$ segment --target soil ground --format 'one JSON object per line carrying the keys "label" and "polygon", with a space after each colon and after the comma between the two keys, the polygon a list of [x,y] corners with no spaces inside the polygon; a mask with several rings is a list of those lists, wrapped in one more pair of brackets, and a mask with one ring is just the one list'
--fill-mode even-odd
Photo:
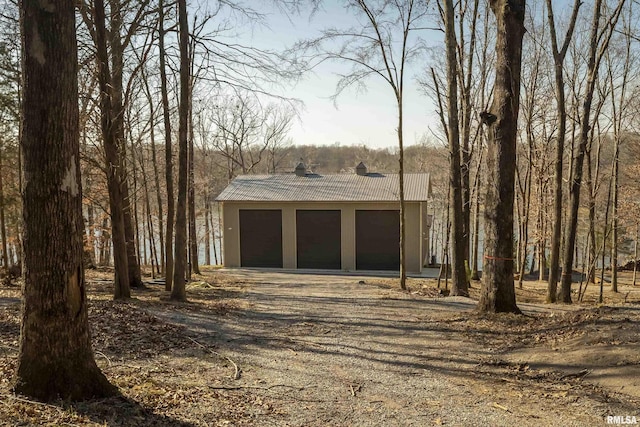
{"label": "soil ground", "polygon": [[45,405],[10,393],[19,339],[19,287],[0,287],[0,425],[45,425],[328,426],[418,426],[441,425],[468,426],[604,426],[608,415],[635,416],[640,421],[640,354],[638,350],[640,311],[640,287],[632,288],[623,272],[619,294],[605,291],[605,305],[595,306],[598,286],[590,285],[583,305],[544,305],[544,283],[525,280],[523,289],[517,289],[518,304],[526,315],[481,315],[473,311],[480,283],[474,282],[471,298],[445,297],[433,279],[410,279],[410,292],[401,292],[393,278],[300,274],[244,270],[224,271],[209,269],[188,286],[188,303],[170,303],[161,283],[149,281],[145,290],[133,290],[134,299],[124,302],[111,301],[111,271],[88,271],[90,314],[96,360],[109,379],[120,388],[122,396],[79,403],[57,402]]}

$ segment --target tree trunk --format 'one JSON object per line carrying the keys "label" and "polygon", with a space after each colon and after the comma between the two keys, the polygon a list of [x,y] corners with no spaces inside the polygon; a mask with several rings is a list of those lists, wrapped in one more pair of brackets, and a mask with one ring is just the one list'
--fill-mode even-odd
{"label": "tree trunk", "polygon": [[208,195],[208,191],[205,190],[204,197],[203,196],[205,212],[204,213],[204,221],[205,229],[204,234],[205,234],[204,238],[205,246],[205,264],[210,266],[211,262],[211,256],[210,245],[211,235],[209,223],[210,219],[210,205]]}
{"label": "tree trunk", "polygon": [[[153,249],[151,249],[151,253],[150,258],[147,257],[146,242],[147,234],[148,216],[149,218],[148,210],[143,207],[142,214],[144,220],[142,223],[142,235],[138,241],[138,247],[139,257],[142,261],[143,266],[149,266],[149,259],[153,257]],[[143,243],[140,246],[140,240]],[[142,251],[140,255],[141,249]]]}
{"label": "tree trunk", "polygon": [[490,0],[490,5],[497,22],[496,55],[496,72],[493,103],[491,107],[491,112],[483,114],[483,121],[488,128],[487,170],[488,174],[485,204],[485,251],[481,293],[477,308],[482,312],[506,312],[521,313],[515,302],[513,244],[513,222],[517,127],[519,107],[522,43],[524,32],[525,0]]}
{"label": "tree trunk", "polygon": [[106,164],[107,181],[111,218],[113,250],[115,272],[114,299],[130,298],[130,290],[129,271],[125,231],[125,223],[123,203],[124,199],[122,177],[120,170],[123,166],[119,152],[117,132],[112,115],[112,91],[107,48],[105,20],[105,12],[103,0],[94,0],[94,22],[96,34],[96,43],[101,103],[101,126]]}
{"label": "tree trunk", "polygon": [[[155,259],[156,266],[158,265],[157,250],[155,241],[153,220],[151,210],[149,187],[146,170],[144,166],[145,162],[142,153],[138,158],[143,181],[144,197],[146,216],[145,220],[149,231],[149,240],[150,256],[152,267],[152,274],[155,276],[153,268],[153,263]],[[145,258],[146,260],[146,250],[144,250]]]}
{"label": "tree trunk", "polygon": [[190,84],[189,91],[189,113],[188,126],[189,130],[188,147],[188,205],[189,251],[189,260],[190,264],[189,273],[189,278],[191,278],[191,271],[195,274],[200,274],[198,255],[198,244],[196,226],[195,196],[194,167],[194,142],[193,121],[192,88]]}
{"label": "tree trunk", "polygon": [[[479,0],[474,0],[471,10],[472,21],[470,31],[470,39],[468,43],[466,74],[463,80],[461,77],[462,115],[462,135],[461,168],[462,206],[464,246],[464,259],[469,264],[470,254],[471,222],[471,208],[472,204],[471,199],[470,172],[472,158],[471,137],[471,133],[472,113],[473,109],[472,102],[472,89],[476,40]],[[461,38],[459,45],[457,48],[460,53],[460,70],[464,69],[464,62],[465,42],[462,35],[464,27],[464,15],[465,11],[461,11],[459,22]],[[466,9],[467,5],[460,9]]]}
{"label": "tree trunk", "polygon": [[589,267],[587,271],[587,282],[596,283],[595,278],[596,277],[595,273],[597,261],[597,244],[595,228],[596,214],[596,201],[595,186],[593,182],[592,169],[591,148],[588,146],[586,152],[587,164],[586,168],[587,172],[587,179],[586,183],[589,190],[588,210],[589,228],[589,232],[590,240],[592,243],[589,248]]}
{"label": "tree trunk", "polygon": [[164,227],[162,200],[156,148],[155,135],[155,131],[156,109],[154,103],[147,76],[143,66],[142,74],[146,97],[149,104],[149,140],[152,155],[151,158],[152,162],[157,206],[158,210],[159,240],[160,258],[158,264],[157,253],[158,251],[156,247],[153,248],[156,255],[156,264],[159,268],[159,274],[165,274],[165,258]]}
{"label": "tree trunk", "polygon": [[398,160],[399,166],[399,188],[400,210],[399,214],[400,228],[400,240],[399,244],[400,248],[400,286],[402,290],[406,290],[406,244],[405,207],[404,184],[404,158],[403,135],[403,105],[402,94],[398,98],[398,127],[397,131],[399,147],[399,156]]}
{"label": "tree trunk", "polygon": [[546,259],[544,240],[542,238],[539,242],[538,246],[539,270],[539,276],[538,280],[542,282],[543,280],[544,282],[545,273],[545,269],[547,264]]}
{"label": "tree trunk", "polygon": [[[5,219],[5,204],[4,195],[3,180],[2,173],[0,172],[0,232],[2,255],[2,264],[5,269],[8,269],[9,265],[8,249],[7,242],[6,224]],[[0,171],[2,170],[2,162],[3,148],[0,144]]]}
{"label": "tree trunk", "polygon": [[[219,256],[219,264],[222,265],[224,264],[224,256],[225,256],[223,248],[223,233],[222,215],[220,205],[220,203],[216,203],[218,230],[217,236],[218,242],[218,247],[220,251]],[[215,239],[214,244],[215,246]]]}
{"label": "tree trunk", "polygon": [[458,106],[457,55],[456,51],[457,45],[454,25],[455,19],[453,0],[446,0],[444,13],[445,21],[445,37],[447,64],[447,109],[448,113],[447,132],[450,153],[449,172],[451,223],[452,280],[451,295],[468,296],[469,292],[465,264],[465,252],[468,247],[468,235],[465,236],[465,223],[466,219],[463,209],[463,193],[460,156],[460,144]]}
{"label": "tree trunk", "polygon": [[618,187],[619,171],[618,167],[619,155],[619,137],[616,136],[615,141],[614,156],[612,168],[612,172],[611,195],[613,200],[611,204],[612,214],[612,243],[611,262],[610,260],[612,277],[611,282],[611,292],[618,292],[618,279],[617,274],[618,252]]}
{"label": "tree trunk", "polygon": [[160,273],[165,274],[165,257],[164,226],[163,216],[162,199],[160,188],[160,182],[155,141],[155,137],[154,126],[151,126],[150,131],[150,140],[152,155],[152,161],[156,194],[156,198],[158,209],[159,240],[160,256]]}
{"label": "tree trunk", "polygon": [[616,177],[613,190],[612,219],[612,243],[611,262],[610,260],[612,277],[611,280],[611,288],[612,292],[618,292],[618,231],[617,206],[618,200],[617,177]]}
{"label": "tree trunk", "polygon": [[[138,196],[139,192],[138,183],[138,174],[136,173],[135,166],[137,156],[135,147],[132,142],[131,153],[131,163],[133,190],[134,198],[129,198],[128,200],[133,219],[132,223],[134,234],[134,253],[138,270],[140,269],[140,261],[141,257],[140,250],[141,246],[140,229],[139,209]],[[133,287],[139,287],[141,283],[140,279],[140,283],[132,284]],[[146,264],[146,250],[145,253],[145,260],[144,264]],[[130,271],[130,281],[132,276]],[[131,267],[131,262],[128,263]],[[143,227],[143,233],[144,231],[144,225]]]}
{"label": "tree trunk", "polygon": [[523,288],[523,284],[526,266],[529,242],[528,238],[530,206],[533,169],[534,139],[532,127],[531,123],[533,114],[533,106],[527,114],[528,119],[527,128],[528,156],[529,160],[527,163],[525,178],[524,188],[521,192],[522,198],[522,213],[520,221],[520,230],[519,235],[520,251],[518,259],[520,263],[518,270],[519,274],[518,283],[519,290]]}
{"label": "tree trunk", "polygon": [[89,253],[89,260],[90,264],[94,267],[97,265],[95,253],[95,216],[94,207],[93,203],[90,203],[87,208],[87,220],[88,224],[87,229],[87,244],[84,251]]}
{"label": "tree trunk", "polygon": [[[218,254],[217,245],[216,243],[218,236],[219,233],[216,232],[216,226],[213,220],[214,216],[213,210],[211,210],[210,216],[210,220],[211,222],[210,227],[212,235],[213,253],[214,257],[214,261],[215,265],[221,265],[222,263],[222,255],[221,253],[219,258]],[[218,221],[219,223],[219,218]]]}
{"label": "tree trunk", "polygon": [[483,156],[483,151],[481,146],[478,162],[478,166],[476,172],[475,186],[474,215],[473,251],[472,256],[472,268],[471,279],[475,280],[479,280],[478,256],[479,258],[479,244],[480,212],[480,193],[482,185],[481,174],[482,170],[481,168]]}
{"label": "tree trunk", "polygon": [[80,170],[76,37],[74,1],[59,0],[53,9],[47,4],[33,0],[24,0],[20,3],[23,44],[24,83],[22,150],[24,158],[23,216],[25,231],[23,239],[24,259],[24,295],[19,354],[14,387],[15,392],[34,398],[49,401],[60,398],[74,400],[110,396],[118,393],[96,366],[91,347],[84,275],[82,264],[83,242],[82,196]]}
{"label": "tree trunk", "polygon": [[162,101],[165,137],[165,169],[167,200],[167,214],[165,240],[165,291],[171,291],[172,287],[174,262],[173,251],[174,225],[175,206],[173,180],[173,166],[171,126],[168,92],[166,70],[166,53],[164,43],[165,32],[164,25],[165,8],[164,4],[164,0],[159,0],[159,37],[158,41],[159,45],[159,62],[161,82]]}
{"label": "tree trunk", "polygon": [[640,235],[640,224],[636,224],[636,231],[634,239],[634,259],[633,263],[634,267],[633,271],[632,286],[636,286],[637,281],[638,259],[639,250],[638,249],[638,242]]}
{"label": "tree trunk", "polygon": [[[440,282],[443,277],[446,279],[448,276],[448,268],[449,258],[448,258],[451,224],[450,218],[451,212],[450,206],[451,198],[451,183],[450,180],[448,184],[447,203],[445,211],[446,213],[446,221],[443,220],[442,225],[442,242],[441,263],[437,283],[437,287],[440,288]],[[443,217],[445,215],[443,212]]]}
{"label": "tree trunk", "polygon": [[100,249],[99,247],[100,255],[100,266],[106,266],[110,265],[110,245],[111,247],[109,228],[109,218],[105,216],[103,219],[100,240]]}
{"label": "tree trunk", "polygon": [[181,301],[186,300],[185,280],[186,266],[187,221],[186,212],[187,207],[188,155],[188,113],[190,92],[189,87],[188,25],[187,18],[186,0],[178,0],[179,35],[180,55],[180,93],[179,116],[179,146],[178,197],[176,223],[173,286],[170,299]]}
{"label": "tree trunk", "polygon": [[562,47],[558,49],[552,0],[546,0],[550,33],[554,63],[554,71],[557,115],[556,120],[558,127],[556,145],[556,156],[554,166],[554,204],[553,231],[551,241],[551,252],[549,262],[549,274],[546,301],[550,303],[555,303],[557,299],[557,284],[559,277],[559,263],[561,244],[562,210],[563,200],[562,196],[564,147],[565,143],[567,114],[566,109],[563,67],[564,59],[572,37],[581,1],[575,0],[569,26]]}
{"label": "tree trunk", "polygon": [[604,221],[603,230],[603,238],[601,259],[602,265],[601,264],[600,280],[599,299],[599,303],[602,304],[603,302],[604,276],[605,268],[606,248],[607,240],[609,236],[608,224],[609,218],[609,211],[611,203],[612,193],[612,187],[613,183],[611,180],[608,190]]}
{"label": "tree trunk", "polygon": [[126,145],[124,123],[124,115],[123,94],[124,50],[121,39],[122,17],[120,0],[110,0],[110,48],[112,63],[112,67],[110,79],[111,101],[111,118],[118,150],[119,166],[117,170],[121,184],[123,219],[125,231],[127,263],[128,267],[128,278],[130,287],[138,288],[143,287],[139,262],[137,255],[135,229],[132,202],[129,192],[126,162]]}
{"label": "tree trunk", "polygon": [[588,142],[591,122],[590,117],[596,80],[597,80],[599,64],[603,53],[607,48],[625,0],[620,0],[610,19],[606,21],[607,28],[604,32],[599,32],[602,10],[602,0],[595,0],[594,11],[590,34],[590,39],[587,68],[587,79],[584,100],[582,104],[582,113],[580,119],[580,139],[577,149],[577,153],[573,162],[570,187],[569,219],[566,225],[564,254],[562,265],[563,270],[559,298],[563,303],[571,303],[572,268],[575,242],[576,242],[578,211],[580,202],[580,193],[582,178],[584,157]]}

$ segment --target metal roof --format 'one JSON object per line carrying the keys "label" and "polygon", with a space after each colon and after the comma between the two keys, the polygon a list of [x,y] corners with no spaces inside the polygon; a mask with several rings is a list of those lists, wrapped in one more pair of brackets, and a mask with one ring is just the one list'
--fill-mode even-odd
{"label": "metal roof", "polygon": [[[355,174],[333,174],[325,175],[308,173],[304,176],[297,176],[293,174],[269,175],[244,175],[236,177],[220,194],[215,200],[220,201],[311,202],[394,202],[399,200],[399,187],[398,174],[369,173],[363,176]],[[431,196],[431,187],[429,173],[404,173],[405,201],[425,201]]]}

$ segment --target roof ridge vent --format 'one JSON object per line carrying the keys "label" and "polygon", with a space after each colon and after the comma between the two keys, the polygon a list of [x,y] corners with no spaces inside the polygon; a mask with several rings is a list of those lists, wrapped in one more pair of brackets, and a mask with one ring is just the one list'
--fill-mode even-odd
{"label": "roof ridge vent", "polygon": [[297,166],[295,168],[295,175],[301,177],[307,176],[306,175],[306,167],[304,163],[303,162],[299,162]]}
{"label": "roof ridge vent", "polygon": [[366,176],[367,174],[367,168],[365,164],[361,161],[356,167],[356,174],[360,176]]}

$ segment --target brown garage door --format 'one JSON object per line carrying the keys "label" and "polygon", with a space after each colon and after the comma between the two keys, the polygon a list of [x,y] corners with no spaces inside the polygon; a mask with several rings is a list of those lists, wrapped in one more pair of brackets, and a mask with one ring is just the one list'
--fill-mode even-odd
{"label": "brown garage door", "polygon": [[399,211],[395,210],[356,210],[356,269],[361,270],[399,270],[400,260],[399,239],[400,241],[399,220]]}
{"label": "brown garage door", "polygon": [[297,268],[320,269],[341,269],[341,214],[339,210],[299,210],[296,212],[297,254]]}
{"label": "brown garage door", "polygon": [[283,264],[282,241],[282,215],[281,210],[239,210],[240,228],[240,241],[241,263],[241,267],[263,267],[282,268]]}

